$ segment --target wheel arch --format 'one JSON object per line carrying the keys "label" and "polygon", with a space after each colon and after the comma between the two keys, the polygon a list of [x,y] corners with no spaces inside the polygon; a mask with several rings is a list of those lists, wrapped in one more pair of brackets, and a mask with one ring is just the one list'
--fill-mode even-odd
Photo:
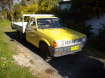
{"label": "wheel arch", "polygon": [[51,46],[50,42],[47,40],[40,40],[39,42],[39,46],[41,43],[44,43],[48,45],[49,46]]}

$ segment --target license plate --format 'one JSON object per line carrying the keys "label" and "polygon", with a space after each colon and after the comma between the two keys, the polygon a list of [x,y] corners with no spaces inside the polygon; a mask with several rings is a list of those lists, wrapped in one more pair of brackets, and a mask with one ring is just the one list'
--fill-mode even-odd
{"label": "license plate", "polygon": [[69,49],[72,51],[75,51],[80,49],[80,46],[76,45],[78,46],[73,46]]}

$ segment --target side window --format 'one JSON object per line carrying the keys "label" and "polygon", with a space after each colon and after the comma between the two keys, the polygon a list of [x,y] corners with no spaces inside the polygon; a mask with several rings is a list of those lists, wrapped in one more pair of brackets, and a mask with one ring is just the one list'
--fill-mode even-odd
{"label": "side window", "polygon": [[34,18],[33,17],[30,21],[30,26],[33,26],[31,27],[36,26],[36,23]]}
{"label": "side window", "polygon": [[31,24],[31,26],[36,26],[36,25],[35,21],[33,21],[29,24]]}
{"label": "side window", "polygon": [[36,25],[35,19],[33,18],[34,19],[30,18],[28,22],[27,27],[35,27]]}
{"label": "side window", "polygon": [[29,22],[30,18],[31,17],[25,16],[24,18],[24,22]]}

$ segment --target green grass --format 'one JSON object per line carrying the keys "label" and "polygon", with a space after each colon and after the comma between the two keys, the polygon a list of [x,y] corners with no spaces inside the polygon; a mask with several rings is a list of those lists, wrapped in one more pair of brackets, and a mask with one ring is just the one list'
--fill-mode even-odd
{"label": "green grass", "polygon": [[29,72],[28,68],[26,68],[19,66],[15,64],[13,58],[12,60],[12,55],[16,53],[13,49],[12,47],[13,47],[17,44],[14,44],[14,43],[10,41],[9,37],[4,33],[7,32],[11,32],[10,23],[8,20],[0,20],[0,78],[35,78],[37,77],[33,76],[31,72]]}

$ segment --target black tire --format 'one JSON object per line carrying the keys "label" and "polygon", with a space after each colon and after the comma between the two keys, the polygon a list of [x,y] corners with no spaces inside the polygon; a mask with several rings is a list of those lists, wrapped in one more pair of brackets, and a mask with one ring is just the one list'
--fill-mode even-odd
{"label": "black tire", "polygon": [[20,32],[18,31],[16,31],[16,39],[19,39],[20,37]]}
{"label": "black tire", "polygon": [[16,40],[26,40],[25,34],[20,33],[22,32],[16,31]]}
{"label": "black tire", "polygon": [[48,50],[48,45],[46,43],[42,42],[41,42],[39,46],[39,52],[41,53],[39,53],[41,57],[45,60],[47,60],[50,55],[49,48]]}

